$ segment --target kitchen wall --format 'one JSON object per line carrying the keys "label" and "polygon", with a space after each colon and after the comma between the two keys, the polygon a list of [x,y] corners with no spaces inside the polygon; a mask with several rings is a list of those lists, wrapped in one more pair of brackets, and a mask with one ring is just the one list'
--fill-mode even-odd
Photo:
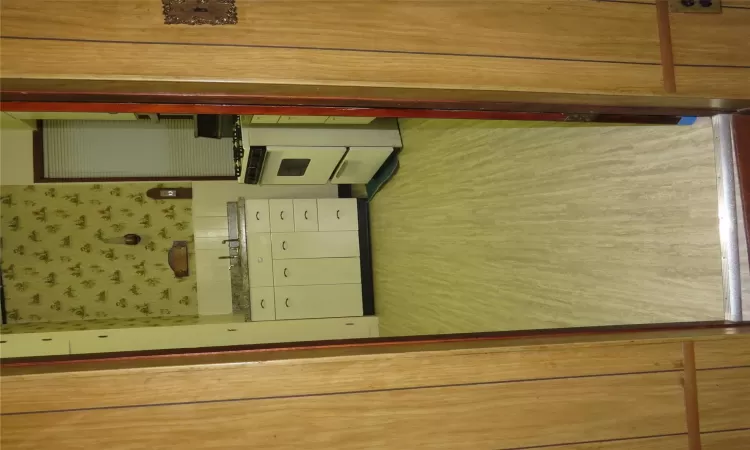
{"label": "kitchen wall", "polygon": [[[400,157],[400,171],[371,202],[371,219],[376,310],[383,335],[408,335],[723,319],[721,260],[718,227],[716,179],[711,123],[705,119],[690,127],[673,126],[509,128],[503,122],[413,119],[400,122],[404,147]],[[743,270],[743,283],[750,282],[747,270]]]}
{"label": "kitchen wall", "polygon": [[[191,276],[177,280],[167,263],[167,252],[175,240],[192,241],[192,205],[190,201],[156,201],[146,197],[146,191],[157,184],[150,183],[4,185],[0,189],[2,200],[0,213],[3,241],[2,269],[6,290],[6,309],[9,322],[29,322],[190,315],[197,314],[195,268],[191,257]],[[132,232],[142,236],[143,240],[138,246],[128,246],[107,241]],[[187,184],[170,183],[170,186],[191,186]]]}

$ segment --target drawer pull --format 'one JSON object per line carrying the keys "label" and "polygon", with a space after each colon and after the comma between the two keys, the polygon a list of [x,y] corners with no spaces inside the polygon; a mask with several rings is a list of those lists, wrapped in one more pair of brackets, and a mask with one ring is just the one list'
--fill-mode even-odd
{"label": "drawer pull", "polygon": [[261,212],[257,211],[255,216],[258,221],[260,220],[259,213]]}
{"label": "drawer pull", "polygon": [[286,298],[285,302],[285,306],[288,307],[289,307],[289,298]]}
{"label": "drawer pull", "polygon": [[260,303],[262,309],[265,309],[265,301],[263,298]]}
{"label": "drawer pull", "polygon": [[42,338],[41,340],[46,342],[51,341],[52,341],[52,338]]}
{"label": "drawer pull", "polygon": [[288,269],[286,268],[284,268],[283,272],[283,276],[286,277],[288,277]]}
{"label": "drawer pull", "polygon": [[280,213],[280,219],[283,220],[284,220],[284,213],[283,209]]}
{"label": "drawer pull", "polygon": [[286,241],[282,241],[282,250],[286,250],[287,249],[286,245]]}
{"label": "drawer pull", "polygon": [[336,218],[339,219],[340,219],[340,210],[337,210],[336,213]]}
{"label": "drawer pull", "polygon": [[109,336],[107,335],[99,335],[98,338],[106,338]]}
{"label": "drawer pull", "polygon": [[304,219],[307,220],[308,220],[308,212],[306,209],[304,212]]}
{"label": "drawer pull", "polygon": [[232,328],[228,329],[227,331],[232,332],[237,331],[237,329],[230,329]]}

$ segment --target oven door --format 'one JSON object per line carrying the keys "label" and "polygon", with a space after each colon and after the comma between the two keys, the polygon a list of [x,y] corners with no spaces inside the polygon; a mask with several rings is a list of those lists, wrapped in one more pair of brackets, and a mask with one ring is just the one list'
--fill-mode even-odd
{"label": "oven door", "polygon": [[327,184],[337,166],[346,152],[346,147],[313,147],[291,146],[267,146],[261,177],[260,184],[267,185],[271,184],[296,185]]}

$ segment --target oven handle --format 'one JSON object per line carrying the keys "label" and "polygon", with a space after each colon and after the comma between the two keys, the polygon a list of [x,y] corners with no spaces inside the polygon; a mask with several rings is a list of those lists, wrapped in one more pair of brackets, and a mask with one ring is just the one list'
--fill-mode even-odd
{"label": "oven handle", "polygon": [[349,161],[344,160],[341,164],[338,171],[337,172],[335,177],[338,178],[340,178],[347,167],[349,162]]}

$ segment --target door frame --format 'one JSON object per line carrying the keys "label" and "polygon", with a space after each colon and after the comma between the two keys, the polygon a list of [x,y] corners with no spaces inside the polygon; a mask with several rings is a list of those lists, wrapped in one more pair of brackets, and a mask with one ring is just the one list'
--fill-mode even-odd
{"label": "door frame", "polygon": [[[137,85],[107,92],[79,89],[88,82],[80,81],[77,89],[19,90],[20,83],[5,83],[0,94],[0,111],[149,113],[311,115],[327,115],[369,117],[555,121],[654,124],[676,124],[682,116],[709,116],[735,109],[729,106],[710,108],[689,99],[645,99],[609,96],[546,95],[555,99],[555,103],[532,102],[544,98],[532,93],[515,93],[517,102],[499,101],[489,92],[487,101],[461,100],[472,96],[465,93],[437,93],[434,98],[418,98],[405,90],[387,90],[371,97],[334,97],[329,90],[313,95],[303,90],[306,95],[268,95],[186,92],[126,92]],[[214,363],[253,359],[259,354],[271,354],[283,360],[286,352],[311,351],[316,354],[366,354],[396,351],[423,351],[444,349],[466,349],[498,344],[510,340],[514,342],[540,339],[564,342],[582,338],[605,341],[614,335],[650,335],[654,333],[697,335],[708,329],[729,334],[738,329],[750,330],[750,321],[721,321],[596,327],[384,338],[158,351],[23,358],[1,361],[4,372],[12,368],[41,373],[54,370],[57,365],[81,364],[103,369],[115,364],[121,368],[159,365],[184,357],[186,363],[196,357],[209,358]],[[735,154],[743,203],[750,203],[750,116],[734,116],[732,122]],[[750,209],[742,209],[746,230],[750,232]],[[352,90],[336,88],[346,93]],[[663,106],[667,100],[675,103]]]}

